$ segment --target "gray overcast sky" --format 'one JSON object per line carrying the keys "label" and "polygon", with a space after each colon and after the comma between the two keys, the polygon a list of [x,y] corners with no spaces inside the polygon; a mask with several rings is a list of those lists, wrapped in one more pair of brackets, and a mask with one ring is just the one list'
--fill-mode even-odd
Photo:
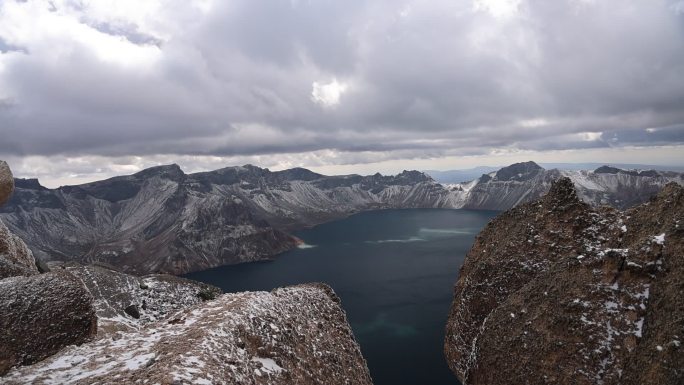
{"label": "gray overcast sky", "polygon": [[178,162],[187,172],[248,163],[275,169],[301,165],[326,173],[395,172],[405,168],[453,169],[482,165],[501,165],[521,160],[684,164],[684,0],[446,0],[414,1],[308,0],[268,1],[170,0],[77,0],[29,1],[0,0],[0,158],[8,160],[18,176],[38,177],[48,185],[75,183],[138,170],[151,165]]}

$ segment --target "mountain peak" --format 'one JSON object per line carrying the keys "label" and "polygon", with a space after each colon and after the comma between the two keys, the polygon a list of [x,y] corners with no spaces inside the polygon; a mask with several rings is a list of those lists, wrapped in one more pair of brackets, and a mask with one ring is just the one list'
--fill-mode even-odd
{"label": "mountain peak", "polygon": [[47,188],[41,185],[38,179],[36,178],[15,178],[14,180],[16,188],[20,188],[38,190],[47,190]]}
{"label": "mountain peak", "polygon": [[185,174],[182,170],[179,165],[174,163],[175,164],[155,166],[145,169],[134,174],[134,176],[138,177],[147,178],[156,176],[165,177],[171,179],[177,179],[181,177],[185,176]]}
{"label": "mountain peak", "polygon": [[545,170],[536,163],[532,161],[525,162],[516,163],[498,170],[495,177],[497,180],[504,181],[512,180],[521,181],[528,180],[537,175],[539,172]]}
{"label": "mountain peak", "polygon": [[661,174],[654,170],[626,170],[618,168],[612,166],[604,165],[594,170],[594,173],[599,174],[616,174],[620,173],[635,176],[641,176],[656,177]]}
{"label": "mountain peak", "polygon": [[274,172],[277,176],[280,176],[287,180],[298,180],[309,181],[318,179],[324,176],[314,172],[305,168],[300,167],[296,167],[290,169]]}
{"label": "mountain peak", "polygon": [[400,173],[396,176],[403,179],[407,179],[414,182],[422,182],[434,180],[432,178],[425,173],[420,171],[414,170],[405,170]]}
{"label": "mountain peak", "polygon": [[570,178],[566,177],[563,177],[555,181],[554,181],[546,195],[542,197],[542,201],[549,203],[554,207],[562,207],[571,204],[575,204],[581,202],[576,192],[574,184]]}

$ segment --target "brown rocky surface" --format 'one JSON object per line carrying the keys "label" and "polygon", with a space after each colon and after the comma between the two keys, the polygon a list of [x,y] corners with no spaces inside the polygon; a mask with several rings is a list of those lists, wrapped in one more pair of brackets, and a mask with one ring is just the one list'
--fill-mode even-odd
{"label": "brown rocky surface", "polygon": [[684,298],[684,188],[671,183],[649,202],[624,212],[606,207],[594,208],[580,201],[568,178],[555,183],[548,194],[538,201],[517,206],[494,219],[478,236],[461,270],[446,330],[445,353],[450,367],[464,384],[548,384],[561,383],[584,384],[684,384]]}
{"label": "brown rocky surface", "polygon": [[0,207],[7,202],[11,196],[14,189],[14,182],[13,175],[9,167],[5,161],[0,160]]}
{"label": "brown rocky surface", "polygon": [[83,342],[96,334],[96,318],[91,297],[79,279],[63,270],[25,277],[11,277],[0,280],[0,376],[14,366],[31,364],[55,353],[66,346]]}
{"label": "brown rocky surface", "polygon": [[194,384],[365,384],[371,384],[370,375],[338,299],[329,287],[321,284],[308,284],[278,289],[271,292],[250,292],[227,294],[179,312],[168,319],[151,323],[138,332],[120,332],[113,338],[102,338],[79,346],[69,347],[58,354],[32,366],[17,368],[1,379],[7,384],[118,384],[127,383]]}

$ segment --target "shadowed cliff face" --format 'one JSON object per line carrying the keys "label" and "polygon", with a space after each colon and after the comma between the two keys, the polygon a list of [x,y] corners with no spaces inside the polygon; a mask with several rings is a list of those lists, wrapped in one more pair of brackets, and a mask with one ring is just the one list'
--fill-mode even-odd
{"label": "shadowed cliff face", "polygon": [[556,383],[597,384],[671,384],[684,382],[684,352],[681,346],[684,330],[684,299],[680,296],[684,282],[684,188],[673,183],[667,186],[649,202],[625,212],[606,207],[594,208],[580,201],[570,180],[562,179],[553,185],[549,193],[538,201],[521,205],[497,217],[481,232],[467,256],[455,288],[455,295],[447,326],[445,353],[451,369],[465,384]]}

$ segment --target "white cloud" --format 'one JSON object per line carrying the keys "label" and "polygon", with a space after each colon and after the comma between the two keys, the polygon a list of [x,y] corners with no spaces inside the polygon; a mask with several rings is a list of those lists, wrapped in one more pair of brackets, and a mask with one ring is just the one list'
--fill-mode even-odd
{"label": "white cloud", "polygon": [[[156,45],[140,45],[132,43],[123,36],[105,33],[87,24],[83,20],[85,15],[84,10],[76,10],[67,2],[51,3],[33,0],[25,2],[6,1],[0,8],[0,37],[12,44],[25,49],[32,55],[40,55],[49,60],[60,62],[64,58],[84,52],[88,52],[104,62],[137,67],[152,65],[162,53]],[[87,16],[94,18],[95,22],[112,22],[116,19],[103,19],[99,17],[103,12],[102,8],[93,6],[102,2],[95,2],[90,5],[94,11]],[[133,16],[139,13],[131,12]],[[113,17],[119,14],[115,12]]]}
{"label": "white cloud", "polygon": [[513,16],[517,14],[522,0],[474,0],[473,6],[475,10],[480,10],[485,11],[489,13],[496,18],[508,18]]}
{"label": "white cloud", "polygon": [[603,132],[582,132],[577,135],[584,141],[596,141],[600,139],[601,139],[602,133]]}
{"label": "white cloud", "polygon": [[[518,0],[347,1],[159,0],[0,0],[0,158],[40,156],[64,168],[62,175],[81,175],[95,169],[109,170],[112,161],[121,157],[139,157],[119,171],[179,160],[207,166],[237,164],[248,158],[260,165],[296,165],[322,167],[337,164],[384,166],[419,159],[486,154],[522,154],[528,158],[552,150],[684,144],[684,110],[676,103],[684,97],[681,9],[678,1],[638,1],[625,8],[621,0],[574,0],[540,1]],[[47,175],[38,163],[26,163],[23,174]],[[66,160],[88,158],[86,164]]]}
{"label": "white cloud", "polygon": [[337,79],[333,79],[330,83],[313,82],[311,96],[312,101],[324,107],[333,107],[339,104],[341,96],[348,88],[347,84],[338,82]]}

